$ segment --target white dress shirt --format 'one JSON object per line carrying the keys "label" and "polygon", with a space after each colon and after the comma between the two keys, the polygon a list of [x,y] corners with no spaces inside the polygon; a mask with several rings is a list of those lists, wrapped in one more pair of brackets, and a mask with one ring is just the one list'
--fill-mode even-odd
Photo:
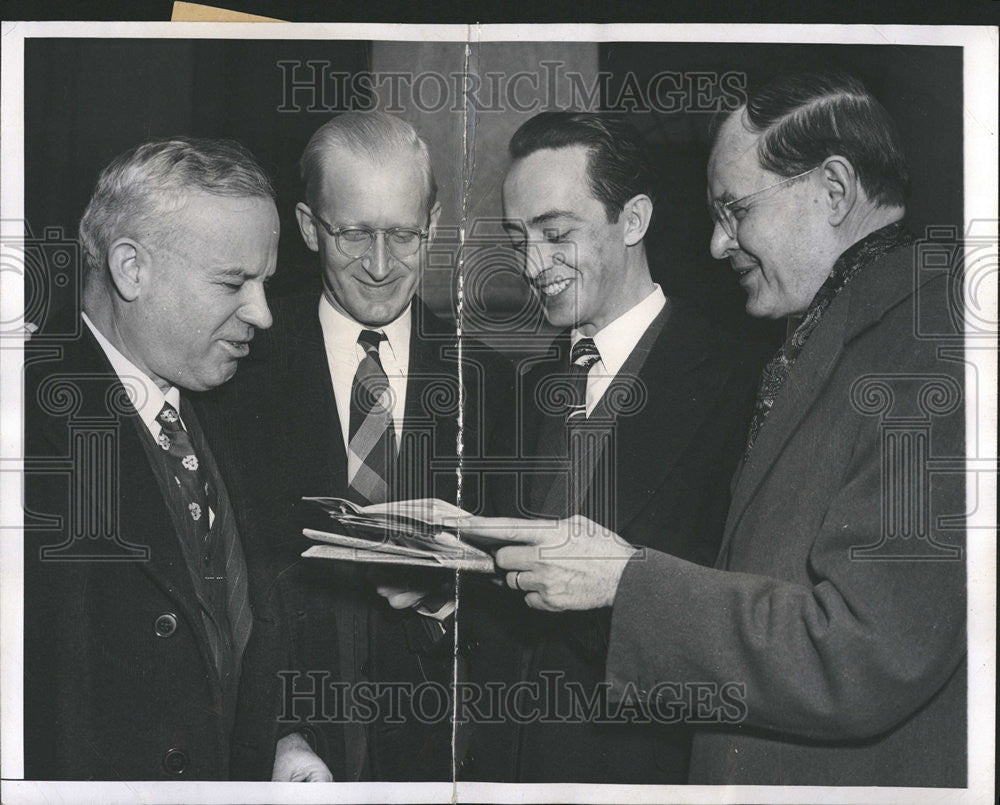
{"label": "white dress shirt", "polygon": [[[601,358],[593,365],[588,373],[586,399],[586,416],[590,415],[648,328],[666,304],[666,297],[659,285],[655,285],[654,290],[645,298],[592,336]],[[571,342],[574,346],[584,336],[575,328],[571,334]]]}
{"label": "white dress shirt", "polygon": [[[171,386],[165,394],[151,378],[139,369],[108,340],[93,323],[86,313],[81,312],[81,318],[93,335],[104,352],[125,389],[130,401],[153,438],[154,442],[158,442],[162,429],[157,417],[162,409],[164,402],[168,402],[180,414],[180,392],[176,386]],[[209,528],[214,521],[214,510],[209,507]],[[183,418],[180,425],[184,426]]]}
{"label": "white dress shirt", "polygon": [[137,367],[114,346],[97,328],[86,313],[81,313],[81,318],[94,335],[126,390],[130,401],[156,442],[163,430],[156,418],[162,409],[164,402],[169,402],[180,414],[180,394],[178,388],[172,385],[165,395],[157,384]]}
{"label": "white dress shirt", "polygon": [[[319,316],[333,389],[345,447],[349,445],[350,403],[352,387],[357,369],[365,354],[364,350],[358,343],[358,336],[363,329],[371,329],[382,333],[387,337],[379,344],[379,357],[394,396],[392,413],[397,445],[402,444],[412,316],[409,304],[395,321],[378,328],[365,327],[334,308],[325,295],[320,295]],[[422,605],[414,609],[420,614],[441,621],[449,617],[455,608],[454,602],[450,601],[436,611],[431,611]]]}
{"label": "white dress shirt", "polygon": [[380,344],[379,356],[394,397],[392,412],[397,445],[402,444],[402,439],[408,369],[411,325],[411,306],[407,306],[401,315],[391,323],[378,328],[365,327],[334,308],[325,295],[320,295],[319,316],[333,389],[345,447],[349,445],[350,409],[351,391],[357,369],[365,354],[364,350],[358,343],[358,337],[363,329],[373,329],[387,336]]}

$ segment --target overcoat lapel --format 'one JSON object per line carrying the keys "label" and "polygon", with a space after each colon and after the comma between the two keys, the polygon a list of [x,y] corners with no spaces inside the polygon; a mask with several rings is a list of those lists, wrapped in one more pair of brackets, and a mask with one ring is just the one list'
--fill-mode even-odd
{"label": "overcoat lapel", "polygon": [[[743,463],[734,482],[732,499],[718,561],[724,562],[732,537],[743,515],[785,447],[815,403],[841,358],[846,345],[882,318],[886,312],[913,295],[912,250],[903,248],[863,270],[831,303],[791,369],[760,431],[748,461]],[[918,279],[920,285],[936,276],[935,272],[924,272]]]}

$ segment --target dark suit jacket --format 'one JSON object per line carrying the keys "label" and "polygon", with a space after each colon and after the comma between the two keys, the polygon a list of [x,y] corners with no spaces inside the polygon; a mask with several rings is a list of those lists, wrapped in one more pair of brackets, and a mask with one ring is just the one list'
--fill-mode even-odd
{"label": "dark suit jacket", "polygon": [[[318,315],[318,294],[282,298],[273,304],[274,327],[258,336],[233,381],[217,390],[202,414],[220,461],[242,477],[250,502],[265,523],[265,538],[272,556],[272,574],[286,591],[292,617],[297,671],[322,673],[329,682],[348,685],[352,693],[359,683],[433,683],[449,687],[452,680],[452,635],[442,635],[438,623],[412,612],[395,612],[374,591],[361,566],[300,558],[311,542],[302,536],[302,526],[324,527],[310,506],[301,502],[303,496],[348,496],[346,455]],[[435,497],[455,502],[459,403],[455,327],[446,325],[418,301],[414,303],[400,466],[406,467],[406,489],[394,489],[394,498]],[[299,715],[313,721],[313,731],[329,744],[324,756],[337,779],[426,780],[452,779],[450,711],[427,725],[414,718],[405,695],[400,718],[375,717],[366,729],[357,718],[344,720],[329,696],[325,714],[318,699],[299,703]],[[490,427],[484,399],[502,399],[496,384],[509,381],[510,370],[492,350],[471,349],[476,358],[463,363],[466,387],[463,433],[467,454],[475,456]],[[478,510],[476,484],[463,491],[463,506]],[[367,634],[355,634],[359,610],[369,621]],[[361,766],[364,742],[371,747],[367,766]],[[296,690],[311,690],[313,682],[302,677]],[[448,580],[452,574],[438,574],[434,580]]]}
{"label": "dark suit jacket", "polygon": [[[619,691],[631,683],[645,697],[660,681],[693,680],[715,686],[734,685],[728,712],[716,711],[718,727],[699,732],[693,747],[691,782],[714,784],[965,786],[966,779],[965,569],[962,551],[965,503],[963,478],[964,424],[961,322],[950,321],[946,277],[930,272],[913,273],[919,263],[911,248],[902,248],[863,270],[832,302],[795,363],[736,482],[717,569],[699,567],[669,554],[654,552],[625,568],[614,605],[607,674]],[[934,471],[927,459],[957,462],[957,471]]]}
{"label": "dark suit jacket", "polygon": [[[234,698],[222,692],[189,572],[162,493],[140,440],[150,438],[99,345],[81,321],[79,335],[76,339],[53,341],[40,334],[26,346],[26,428],[24,694],[26,776],[35,779],[212,779],[270,777],[274,745],[252,707],[235,717],[240,726],[233,732]],[[259,566],[248,566],[255,623],[243,660],[252,664],[261,656],[284,651],[283,631],[275,626],[276,607],[260,587]],[[181,413],[203,462],[213,463],[193,410],[182,397]],[[232,510],[224,483],[220,483],[217,520],[237,517],[238,531],[252,536],[254,529]],[[72,320],[68,316],[57,332],[72,332]],[[242,675],[252,683],[253,669]]]}
{"label": "dark suit jacket", "polygon": [[[728,486],[745,439],[751,404],[766,351],[760,345],[739,343],[722,334],[680,300],[671,300],[649,327],[588,419],[591,435],[605,439],[603,472],[590,472],[600,460],[572,470],[582,481],[580,494],[570,495],[566,464],[556,473],[522,472],[519,489],[499,492],[501,499],[521,502],[516,515],[561,517],[580,512],[607,525],[632,544],[677,552],[695,563],[711,564],[717,552],[728,501]],[[689,735],[680,729],[657,725],[532,722],[515,728],[510,717],[504,726],[472,726],[471,755],[462,774],[471,779],[531,782],[554,782],[680,783],[686,775]],[[526,609],[522,594],[506,595],[506,607],[487,594],[466,620],[468,639],[476,647],[469,664],[474,681],[529,680],[544,688],[546,675],[561,674],[591,696],[603,680],[609,612],[550,614]],[[546,403],[569,366],[569,333],[557,339],[550,359],[530,368],[521,392],[526,450],[536,458],[566,456],[564,411]],[[564,690],[555,697],[561,712],[567,712],[569,701]]]}

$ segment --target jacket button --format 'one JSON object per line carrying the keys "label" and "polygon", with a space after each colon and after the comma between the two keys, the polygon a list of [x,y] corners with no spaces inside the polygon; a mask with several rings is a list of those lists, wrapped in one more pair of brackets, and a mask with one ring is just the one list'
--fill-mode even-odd
{"label": "jacket button", "polygon": [[163,767],[170,775],[181,775],[187,767],[188,763],[188,758],[185,752],[179,749],[175,748],[167,751],[163,760]]}
{"label": "jacket button", "polygon": [[481,645],[477,639],[473,638],[468,638],[463,642],[462,647],[463,653],[469,656],[476,654],[479,650]]}
{"label": "jacket button", "polygon": [[154,625],[154,629],[157,636],[163,638],[171,637],[175,632],[177,628],[177,618],[175,614],[167,612],[160,615],[155,619]]}

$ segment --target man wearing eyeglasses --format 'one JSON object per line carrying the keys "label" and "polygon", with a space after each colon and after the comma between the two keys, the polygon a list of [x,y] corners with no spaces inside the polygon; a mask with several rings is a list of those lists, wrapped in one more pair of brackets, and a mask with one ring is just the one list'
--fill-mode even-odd
{"label": "man wearing eyeglasses", "polygon": [[[461,413],[463,442],[471,452],[483,429],[481,400],[489,396],[499,412],[502,393],[483,390],[505,376],[499,354],[466,346],[464,399],[460,398],[455,326],[439,320],[416,295],[441,210],[427,146],[409,123],[382,112],[347,112],[317,129],[300,159],[305,198],[295,207],[301,236],[319,259],[323,286],[320,292],[277,299],[273,304],[274,328],[255,348],[246,368],[217,396],[217,428],[226,458],[241,468],[269,526],[276,571],[294,592],[290,606],[297,614],[298,678],[285,680],[285,701],[313,716],[322,745],[338,742],[327,759],[336,780],[451,780],[451,707],[434,707],[435,691],[451,694],[453,638],[449,637],[454,594],[451,574],[367,576],[362,566],[300,557],[310,543],[302,535],[303,525],[326,529],[330,521],[301,500],[309,496],[343,497],[363,505],[406,499],[437,498],[457,503],[457,448]],[[419,713],[412,710],[409,688],[434,684]],[[478,507],[473,489],[462,496],[465,507]],[[398,611],[376,593],[376,586],[402,608]]]}
{"label": "man wearing eyeglasses", "polygon": [[[739,273],[753,316],[796,317],[795,329],[763,374],[743,461],[736,474],[720,555],[714,568],[700,567],[670,553],[628,544],[619,535],[572,517],[545,529],[529,521],[470,518],[462,530],[512,539],[495,557],[530,606],[547,611],[612,608],[606,678],[618,696],[655,709],[670,703],[684,686],[701,685],[703,705],[688,718],[706,726],[693,740],[690,781],[705,784],[964,786],[966,781],[966,705],[963,429],[961,323],[951,320],[946,273],[919,271],[913,239],[902,224],[908,178],[894,125],[882,105],[855,79],[840,75],[785,76],[750,94],[747,104],[729,115],[718,130],[708,167],[708,194],[716,221],[710,250]],[[926,456],[948,457],[956,471],[929,473]],[[621,558],[606,560],[612,543]],[[943,341],[919,333],[951,334]]]}

